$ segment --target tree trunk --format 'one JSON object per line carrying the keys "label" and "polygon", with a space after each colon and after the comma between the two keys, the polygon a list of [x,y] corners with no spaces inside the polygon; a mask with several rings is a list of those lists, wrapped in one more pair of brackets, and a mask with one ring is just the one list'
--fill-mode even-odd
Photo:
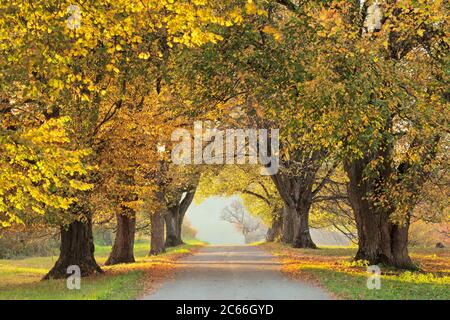
{"label": "tree trunk", "polygon": [[294,232],[293,233],[293,237],[292,246],[295,248],[307,248],[316,249],[317,247],[313,241],[310,234],[309,221],[309,212],[311,204],[312,203],[308,203],[296,209],[287,209],[292,211]]}
{"label": "tree trunk", "polygon": [[110,231],[109,230],[107,231],[102,233],[103,240],[104,244],[108,246],[113,244],[113,243]]}
{"label": "tree trunk", "polygon": [[192,202],[194,198],[196,189],[195,189],[183,195],[182,193],[179,198],[183,197],[177,204],[168,208],[168,213],[164,216],[166,227],[166,239],[165,246],[170,247],[177,246],[183,244],[182,235],[182,226],[185,214]]}
{"label": "tree trunk", "polygon": [[283,228],[283,211],[281,210],[277,210],[273,215],[272,220],[272,224],[270,228],[268,229],[266,237],[266,241],[269,242],[276,242],[281,240]]}
{"label": "tree trunk", "polygon": [[282,238],[282,242],[286,244],[291,244],[293,243],[294,233],[294,218],[292,212],[286,208],[288,207],[284,207],[283,210],[283,215]]}
{"label": "tree trunk", "polygon": [[151,215],[151,246],[150,255],[157,255],[165,252],[164,233],[164,212],[158,211]]}
{"label": "tree trunk", "polygon": [[283,201],[285,206],[283,224],[283,242],[288,243],[292,243],[293,247],[298,248],[317,248],[310,235],[309,228],[309,212],[312,202],[313,195],[312,188],[315,181],[315,171],[311,170],[304,173],[304,176],[290,176],[279,174],[271,176]]}
{"label": "tree trunk", "polygon": [[123,263],[131,263],[135,262],[134,255],[135,225],[136,223],[134,211],[130,209],[123,213],[116,213],[117,224],[117,228],[116,235],[114,243],[112,250],[108,259],[105,263],[105,265],[111,265]]}
{"label": "tree trunk", "polygon": [[411,269],[415,268],[409,256],[407,245],[408,243],[409,217],[404,225],[393,224],[389,218],[394,209],[377,206],[371,202],[370,195],[373,191],[373,186],[374,182],[369,179],[364,179],[364,172],[370,160],[365,159],[361,159],[345,164],[345,168],[349,177],[349,183],[348,190],[350,203],[354,212],[358,235],[358,251],[355,257],[356,260],[366,260],[371,264],[382,264],[398,268]]}
{"label": "tree trunk", "polygon": [[184,243],[182,239],[182,227],[185,215],[185,211],[184,213],[180,213],[178,216],[178,218],[176,221],[176,237],[178,244],[179,245]]}
{"label": "tree trunk", "polygon": [[69,266],[75,265],[79,267],[81,272],[81,276],[88,276],[97,273],[101,273],[103,272],[97,263],[94,256],[94,251],[95,249],[93,239],[91,218],[89,216],[87,222],[74,221],[66,227],[64,226],[61,227],[61,238],[60,255],[55,265],[43,279],[54,279],[67,278],[70,274],[66,273]]}
{"label": "tree trunk", "polygon": [[179,207],[178,206],[169,208],[168,213],[164,216],[166,228],[166,236],[165,247],[172,247],[177,246],[183,244],[181,237],[181,230],[178,232],[181,227],[179,227],[179,221],[182,220],[179,213]]}

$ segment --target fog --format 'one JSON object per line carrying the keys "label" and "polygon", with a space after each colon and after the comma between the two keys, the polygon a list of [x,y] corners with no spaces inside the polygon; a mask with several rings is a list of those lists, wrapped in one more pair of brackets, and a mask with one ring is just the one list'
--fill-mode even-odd
{"label": "fog", "polygon": [[211,197],[199,205],[192,204],[187,211],[186,216],[194,228],[198,230],[197,238],[210,244],[243,244],[245,243],[243,235],[231,224],[222,220],[221,217],[221,213],[224,208],[240,197],[235,196],[233,197],[224,198],[218,197]]}
{"label": "fog", "polygon": [[[224,208],[230,205],[234,201],[241,199],[237,196],[224,198],[222,197],[211,197],[199,205],[192,204],[187,211],[186,216],[189,221],[198,232],[196,238],[213,245],[240,244],[245,244],[245,237],[230,223],[222,220],[221,215]],[[325,246],[347,246],[352,243],[341,233],[334,231],[314,229],[310,229],[312,240],[318,245]]]}

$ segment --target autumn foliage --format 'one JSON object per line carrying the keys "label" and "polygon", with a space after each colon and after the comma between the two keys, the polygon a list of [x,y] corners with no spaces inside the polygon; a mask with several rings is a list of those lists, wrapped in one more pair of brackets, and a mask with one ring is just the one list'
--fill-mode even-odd
{"label": "autumn foliage", "polygon": [[[110,264],[134,261],[133,246],[137,219],[151,222],[153,239],[151,252],[160,253],[166,246],[182,244],[181,227],[185,213],[197,192],[199,200],[208,196],[240,194],[251,214],[260,216],[270,226],[272,240],[282,240],[298,248],[316,248],[309,232],[310,222],[344,232],[358,241],[359,249],[356,258],[403,268],[414,268],[407,250],[409,225],[415,220],[448,224],[448,136],[449,96],[448,86],[449,48],[448,3],[444,1],[386,1],[152,0],[83,1],[74,6],[72,1],[30,1],[0,0],[0,228],[10,228],[19,224],[32,229],[36,223],[61,228],[61,257],[47,278],[65,276],[65,268],[72,263],[82,266],[84,276],[100,270],[93,256],[92,225],[104,221],[117,221],[116,240],[109,260]],[[171,133],[177,128],[192,128],[193,121],[206,121],[214,128],[280,128],[280,172],[270,178],[259,176],[256,167],[175,166],[171,161]]]}

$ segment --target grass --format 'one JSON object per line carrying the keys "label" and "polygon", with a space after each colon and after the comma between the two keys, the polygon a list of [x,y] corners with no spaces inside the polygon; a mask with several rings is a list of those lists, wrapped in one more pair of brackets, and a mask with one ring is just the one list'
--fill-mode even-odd
{"label": "grass", "polygon": [[309,280],[323,287],[334,296],[341,299],[370,300],[450,300],[450,249],[411,249],[411,255],[414,261],[420,267],[420,271],[414,272],[398,270],[381,267],[381,289],[367,289],[368,274],[366,264],[362,262],[355,263],[350,261],[356,252],[356,248],[350,247],[325,247],[318,250],[304,249],[294,249],[284,245],[283,244],[262,244],[262,246],[280,258],[283,263],[283,271],[296,278]]}
{"label": "grass", "polygon": [[[58,257],[37,257],[15,260],[0,260],[0,300],[20,299],[61,300],[81,300],[85,299],[94,300],[122,300],[135,299],[150,288],[149,287],[154,281],[164,277],[168,270],[173,267],[173,262],[180,257],[189,253],[194,249],[203,244],[195,239],[181,246],[168,249],[166,253],[158,256],[147,256],[149,249],[149,243],[139,242],[135,244],[135,255],[136,263],[104,267],[105,274],[82,278],[80,290],[68,290],[65,280],[59,280],[39,281],[56,261]],[[95,256],[98,263],[103,264],[106,260],[111,250],[111,246],[96,246]]]}
{"label": "grass", "polygon": [[[368,290],[367,285],[367,273],[364,263],[352,263],[351,259],[357,251],[355,247],[324,247],[319,250],[303,249],[294,249],[284,245],[272,244],[259,244],[280,258],[284,265],[283,270],[294,277],[316,282],[338,298],[347,299],[450,299],[450,249],[411,249],[411,256],[420,268],[421,272],[408,272],[382,268],[381,290]],[[148,257],[149,244],[145,242],[135,243],[135,253],[136,263],[104,267],[105,274],[81,279],[81,290],[68,290],[64,280],[39,281],[56,261],[57,257],[37,257],[14,260],[0,260],[0,299],[41,299],[46,300],[63,299],[75,300],[82,299],[103,300],[134,299],[153,287],[154,283],[165,277],[174,266],[173,262],[204,243],[197,241],[191,241],[184,245],[168,249],[167,253],[159,256]],[[111,250],[110,246],[96,246],[96,259],[101,265],[105,262]]]}

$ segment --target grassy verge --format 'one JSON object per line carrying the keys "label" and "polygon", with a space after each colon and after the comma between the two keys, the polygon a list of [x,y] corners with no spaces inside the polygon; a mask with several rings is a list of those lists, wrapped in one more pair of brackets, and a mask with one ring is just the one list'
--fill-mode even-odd
{"label": "grassy verge", "polygon": [[[147,256],[149,249],[149,243],[136,243],[135,248],[136,263],[104,267],[105,274],[81,279],[81,290],[68,290],[65,280],[39,281],[53,265],[58,257],[38,257],[16,260],[0,260],[0,300],[14,299],[73,300],[85,299],[100,300],[134,299],[147,290],[159,279],[164,277],[174,266],[173,262],[202,245],[200,241],[190,241],[184,245],[173,248],[169,248],[165,254],[151,257]],[[105,246],[97,246],[95,255],[99,264],[104,264],[112,247]]]}
{"label": "grassy verge", "polygon": [[367,288],[368,275],[366,266],[360,262],[358,263],[350,262],[356,251],[356,248],[346,247],[328,247],[317,250],[305,249],[294,249],[281,244],[266,243],[261,246],[280,258],[283,263],[283,271],[296,278],[310,280],[323,287],[337,298],[346,299],[364,299],[409,300],[430,299],[443,300],[450,299],[450,249],[411,249],[411,256],[421,269],[417,272],[394,270],[381,267],[381,288],[371,290]]}

